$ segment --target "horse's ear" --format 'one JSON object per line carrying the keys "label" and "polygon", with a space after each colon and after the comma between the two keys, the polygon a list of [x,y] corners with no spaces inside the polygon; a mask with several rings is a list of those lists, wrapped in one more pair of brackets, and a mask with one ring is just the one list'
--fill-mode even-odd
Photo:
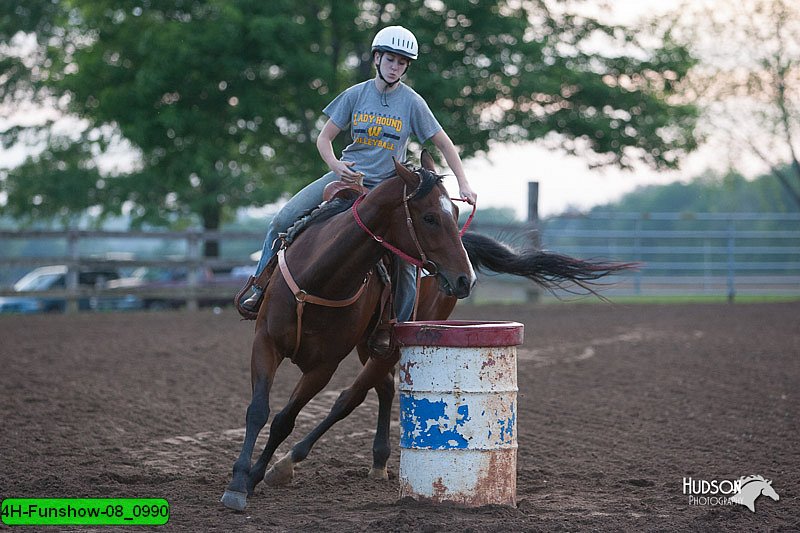
{"label": "horse's ear", "polygon": [[422,150],[420,158],[422,167],[436,174],[436,169],[435,162],[433,158],[427,150],[426,148]]}
{"label": "horse's ear", "polygon": [[397,159],[393,158],[394,163],[397,174],[409,187],[412,190],[416,189],[419,186],[420,180],[419,176],[413,172],[409,170],[401,163],[397,161]]}

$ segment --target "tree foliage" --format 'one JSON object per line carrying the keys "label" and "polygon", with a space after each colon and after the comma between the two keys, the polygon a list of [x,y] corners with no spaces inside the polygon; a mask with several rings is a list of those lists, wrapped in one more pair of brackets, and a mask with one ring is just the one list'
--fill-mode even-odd
{"label": "tree foliage", "polygon": [[[667,34],[653,36],[579,16],[563,9],[563,3],[542,0],[507,2],[415,0],[371,2],[220,0],[32,0],[1,15],[0,37],[14,36],[13,27],[37,37],[36,60],[19,79],[54,102],[64,114],[81,118],[85,126],[67,136],[50,135],[43,153],[0,178],[0,186],[7,196],[5,210],[20,215],[36,196],[40,217],[91,207],[105,213],[130,212],[138,223],[165,224],[196,216],[205,228],[213,229],[238,208],[264,204],[311,181],[325,170],[313,143],[323,123],[320,110],[345,87],[373,76],[368,45],[379,26],[400,23],[414,30],[420,42],[420,59],[412,65],[406,81],[423,95],[465,158],[486,151],[492,142],[515,142],[539,139],[589,158],[594,164],[626,167],[639,160],[657,168],[674,168],[685,153],[694,149],[695,108],[675,98],[694,59]],[[134,168],[109,174],[86,162],[120,141],[129,142],[138,155]],[[66,182],[82,190],[67,202],[60,187],[49,187],[48,182]],[[18,141],[21,130],[8,128],[5,142]],[[14,69],[25,63],[15,59]]]}
{"label": "tree foliage", "polygon": [[6,2],[0,8],[0,81],[0,103],[5,107],[12,105],[15,101],[28,100],[34,95],[30,92],[33,88],[31,81],[36,78],[39,66],[30,62],[43,58],[34,56],[27,59],[12,50],[13,46],[20,46],[25,35],[49,35],[53,33],[55,20],[61,8],[57,3],[44,1],[33,1],[16,3]]}
{"label": "tree foliage", "polygon": [[590,212],[597,213],[615,212],[620,213],[642,212],[731,213],[798,213],[798,207],[782,188],[781,184],[768,174],[762,175],[750,180],[735,172],[720,174],[708,172],[686,183],[676,182],[664,185],[652,185],[638,188],[611,204],[594,207]]}

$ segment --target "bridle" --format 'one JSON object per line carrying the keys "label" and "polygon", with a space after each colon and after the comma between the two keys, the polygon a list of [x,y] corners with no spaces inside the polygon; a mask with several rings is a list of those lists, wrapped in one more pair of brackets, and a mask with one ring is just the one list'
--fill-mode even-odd
{"label": "bridle", "polygon": [[[438,273],[438,266],[432,261],[428,260],[426,255],[420,243],[415,230],[408,205],[408,201],[416,196],[420,188],[415,189],[412,193],[406,194],[407,188],[404,184],[403,197],[403,205],[406,216],[406,224],[412,239],[419,255],[419,259],[409,255],[387,241],[381,236],[377,235],[367,227],[358,214],[358,207],[366,195],[362,195],[356,200],[351,208],[351,211],[356,222],[368,235],[382,246],[396,255],[401,259],[413,265],[422,270],[429,275],[434,275]],[[471,223],[476,210],[476,204],[472,204],[472,211],[464,225],[459,232],[459,238],[463,237]],[[459,201],[467,201],[459,198],[450,198],[450,200]]]}
{"label": "bridle", "polygon": [[[419,186],[411,194],[406,194],[407,188],[404,184],[403,195],[403,205],[406,216],[406,225],[419,255],[419,259],[407,254],[395,246],[387,242],[382,236],[378,236],[367,227],[358,214],[358,207],[366,195],[361,195],[354,203],[351,209],[355,221],[368,235],[382,246],[403,260],[417,267],[416,276],[416,294],[411,319],[416,320],[419,299],[422,271],[427,275],[437,275],[439,270],[437,265],[432,261],[428,259],[418,239],[408,205],[408,201],[416,196],[419,191]],[[476,204],[472,203],[472,211],[465,224],[459,232],[459,238],[463,237],[473,219],[476,209]],[[449,200],[466,201],[461,199],[451,198]]]}

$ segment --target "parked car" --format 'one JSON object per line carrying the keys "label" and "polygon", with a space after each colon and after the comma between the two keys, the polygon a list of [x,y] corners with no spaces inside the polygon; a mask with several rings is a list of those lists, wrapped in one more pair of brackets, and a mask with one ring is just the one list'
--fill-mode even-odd
{"label": "parked car", "polygon": [[[182,267],[138,267],[130,276],[110,281],[107,286],[111,290],[135,289],[145,309],[157,310],[164,309],[177,309],[185,306],[190,289],[188,268]],[[197,303],[200,307],[223,306],[230,305],[236,292],[244,285],[253,268],[249,267],[234,270],[226,274],[216,274],[208,269],[201,269],[196,288],[199,294]]]}
{"label": "parked car", "polygon": [[[23,295],[27,292],[55,290],[65,290],[67,286],[67,265],[54,265],[37,268],[25,275],[14,284],[13,288],[20,296],[0,297],[0,313],[18,313],[63,312],[66,308],[66,301],[64,297],[34,296]],[[78,299],[78,310],[116,309],[116,310],[141,308],[141,303],[135,296],[129,295],[110,297],[82,297]],[[104,288],[109,281],[119,279],[119,275],[114,269],[90,270],[86,269],[78,272],[78,286],[88,288]]]}

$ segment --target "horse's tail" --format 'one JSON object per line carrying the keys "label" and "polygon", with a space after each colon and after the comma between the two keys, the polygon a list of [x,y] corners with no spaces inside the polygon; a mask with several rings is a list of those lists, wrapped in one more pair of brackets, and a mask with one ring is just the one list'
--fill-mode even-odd
{"label": "horse's tail", "polygon": [[490,237],[480,234],[468,232],[461,238],[473,267],[479,271],[490,271],[503,274],[510,274],[527,278],[552,292],[559,289],[575,292],[568,287],[573,284],[592,294],[599,296],[592,286],[597,286],[596,281],[608,275],[636,269],[639,265],[635,263],[625,263],[596,260],[584,260],[536,249],[527,249],[517,250]]}

